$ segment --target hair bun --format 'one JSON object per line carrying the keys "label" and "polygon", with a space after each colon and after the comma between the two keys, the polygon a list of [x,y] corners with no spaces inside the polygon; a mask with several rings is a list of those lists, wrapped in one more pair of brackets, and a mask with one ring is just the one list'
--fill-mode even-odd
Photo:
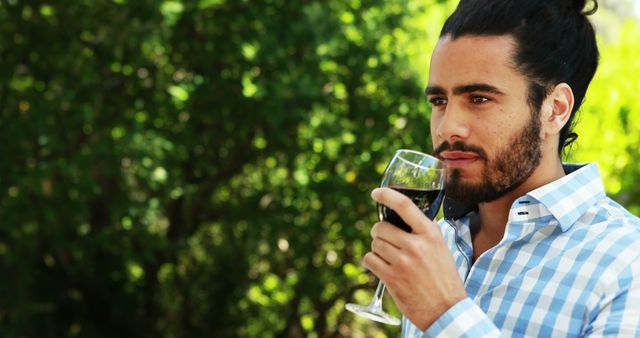
{"label": "hair bun", "polygon": [[[590,0],[592,1],[584,0],[570,0],[572,8],[579,13],[586,15],[590,15],[594,14],[597,10],[598,8],[598,4],[597,0]],[[584,8],[587,6],[587,2],[592,2],[591,8],[587,10],[587,9]]]}

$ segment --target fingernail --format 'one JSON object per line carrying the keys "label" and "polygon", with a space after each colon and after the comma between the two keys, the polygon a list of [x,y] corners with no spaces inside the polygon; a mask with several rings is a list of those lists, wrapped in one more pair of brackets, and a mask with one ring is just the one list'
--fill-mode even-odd
{"label": "fingernail", "polygon": [[377,193],[380,189],[381,188],[376,188],[372,190],[371,193],[371,197],[374,198],[374,195],[378,194]]}

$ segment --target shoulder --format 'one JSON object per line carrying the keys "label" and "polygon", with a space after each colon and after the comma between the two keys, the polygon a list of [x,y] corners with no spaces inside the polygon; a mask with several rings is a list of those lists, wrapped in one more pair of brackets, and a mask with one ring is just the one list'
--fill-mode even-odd
{"label": "shoulder", "polygon": [[603,198],[591,207],[576,223],[571,231],[571,237],[575,239],[581,238],[583,254],[589,252],[592,259],[597,259],[599,265],[603,265],[609,270],[621,270],[633,265],[640,265],[640,219],[614,201],[609,198]]}
{"label": "shoulder", "polygon": [[640,236],[640,219],[636,216],[632,214],[626,209],[616,202],[607,197],[598,200],[592,207],[590,207],[576,222],[577,227],[600,227],[608,229],[612,231],[616,230],[618,231],[627,232]]}
{"label": "shoulder", "polygon": [[604,234],[625,234],[631,237],[632,240],[640,240],[640,219],[616,202],[607,197],[600,200],[583,215],[578,221],[592,227],[600,227],[609,230]]}

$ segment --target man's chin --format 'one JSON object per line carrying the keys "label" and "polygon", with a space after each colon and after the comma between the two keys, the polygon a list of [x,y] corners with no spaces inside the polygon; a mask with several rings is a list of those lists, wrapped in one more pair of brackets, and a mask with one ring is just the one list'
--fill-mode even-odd
{"label": "man's chin", "polygon": [[481,174],[485,172],[484,168],[475,166],[475,168],[454,168],[448,167],[447,181],[451,181],[458,180],[463,184],[472,185],[477,185],[482,183],[482,181],[486,178]]}
{"label": "man's chin", "polygon": [[456,182],[447,182],[445,189],[447,197],[459,202],[463,203],[474,204],[476,203],[474,193],[477,189],[476,187],[472,187],[468,185],[462,184],[458,181]]}
{"label": "man's chin", "polygon": [[495,190],[493,186],[489,186],[481,184],[471,184],[457,180],[452,182],[447,182],[445,189],[447,197],[459,202],[466,204],[474,205],[495,200],[503,194],[499,191]]}
{"label": "man's chin", "polygon": [[477,175],[468,174],[457,169],[453,169],[450,173],[447,178],[445,183],[446,187],[456,187],[456,190],[460,190],[462,192],[469,191],[479,190],[484,183],[482,177],[478,177],[481,175],[475,174]]}

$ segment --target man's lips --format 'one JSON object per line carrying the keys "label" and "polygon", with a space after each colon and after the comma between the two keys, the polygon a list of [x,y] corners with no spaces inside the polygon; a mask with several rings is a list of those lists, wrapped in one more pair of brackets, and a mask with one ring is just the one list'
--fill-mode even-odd
{"label": "man's lips", "polygon": [[444,151],[439,154],[439,157],[444,161],[447,166],[452,167],[462,167],[470,164],[480,159],[479,155],[475,153],[456,151]]}

